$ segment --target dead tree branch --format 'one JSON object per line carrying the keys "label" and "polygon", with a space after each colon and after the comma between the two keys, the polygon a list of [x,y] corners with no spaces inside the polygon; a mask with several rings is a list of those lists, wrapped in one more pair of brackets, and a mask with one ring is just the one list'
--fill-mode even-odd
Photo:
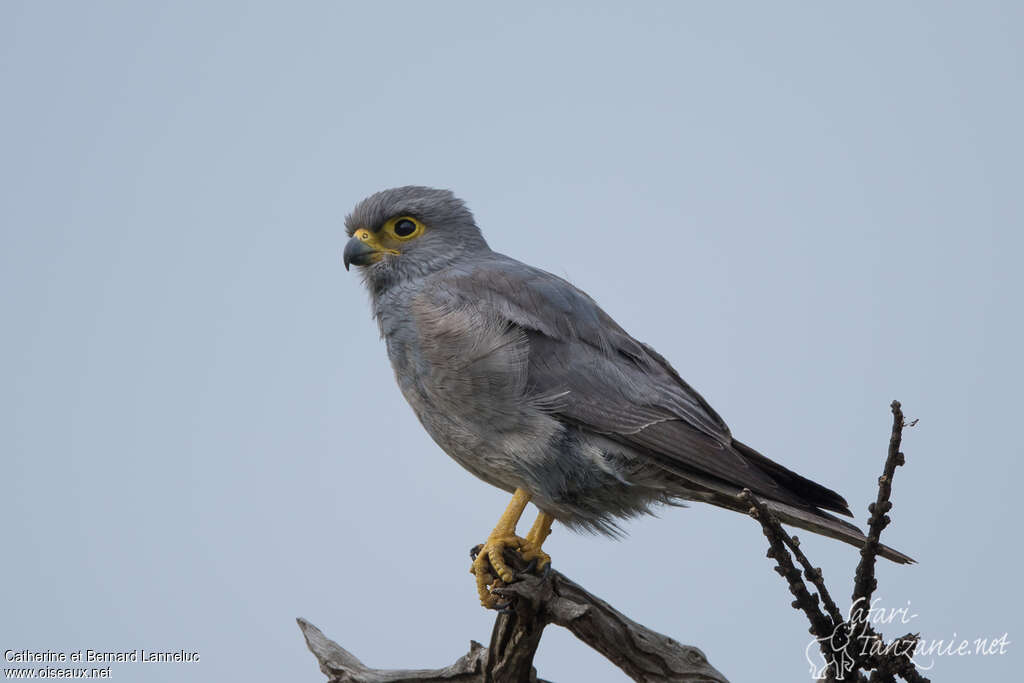
{"label": "dead tree branch", "polygon": [[652,683],[713,682],[727,683],[725,677],[710,664],[698,648],[682,644],[635,622],[557,571],[548,571],[539,576],[528,572],[519,555],[509,552],[505,560],[522,572],[517,582],[495,589],[510,602],[510,606],[498,614],[488,648],[471,641],[469,652],[447,668],[432,670],[382,670],[369,668],[305,620],[297,620],[308,645],[331,683],[395,683],[399,681],[455,681],[470,683],[522,683],[540,681],[531,665],[544,627],[551,623],[567,628],[582,641],[602,654],[634,680]]}
{"label": "dead tree branch", "polygon": [[[871,597],[876,588],[875,565],[880,549],[881,533],[890,522],[892,483],[896,467],[905,464],[905,456],[900,450],[903,429],[906,425],[900,403],[892,401],[893,424],[888,451],[875,502],[869,505],[869,530],[854,577],[854,587],[849,619],[844,619],[826,588],[820,568],[815,568],[799,548],[798,538],[787,534],[769,509],[749,489],[739,493],[739,499],[750,506],[750,514],[758,520],[769,543],[768,557],[776,560],[776,572],[786,580],[795,599],[792,606],[803,611],[810,624],[810,632],[816,637],[826,665],[823,673],[828,681],[851,680],[860,683],[895,681],[896,675],[912,683],[927,683],[911,659],[918,640],[917,634],[907,634],[887,644],[871,625],[867,615]],[[803,576],[793,563],[793,555],[804,569]],[[810,581],[818,593],[810,592],[805,580]],[[871,671],[870,679],[865,675],[864,671]]]}
{"label": "dead tree branch", "polygon": [[905,464],[905,456],[900,451],[903,430],[905,423],[900,401],[893,401],[891,405],[893,423],[887,457],[882,474],[878,480],[878,492],[876,501],[867,507],[870,514],[867,541],[861,551],[861,559],[856,570],[852,600],[854,604],[868,604],[877,585],[875,577],[875,566],[879,548],[881,532],[890,524],[891,520],[887,513],[892,509],[891,497],[893,476],[897,467]]}

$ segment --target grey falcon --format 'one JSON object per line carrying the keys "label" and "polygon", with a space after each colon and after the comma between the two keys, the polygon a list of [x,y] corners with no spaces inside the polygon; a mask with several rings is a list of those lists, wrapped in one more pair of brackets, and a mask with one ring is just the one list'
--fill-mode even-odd
{"label": "grey falcon", "polygon": [[[400,390],[431,437],[452,458],[483,481],[513,494],[513,499],[471,565],[482,605],[495,608],[499,601],[491,588],[514,577],[501,555],[510,546],[543,568],[551,559],[541,548],[555,519],[570,528],[616,535],[619,520],[649,512],[652,505],[701,501],[739,512],[748,509],[736,496],[748,487],[785,523],[859,546],[866,540],[859,528],[825,511],[852,516],[843,496],[782,466],[733,438],[725,422],[658,352],[630,336],[584,292],[563,279],[491,250],[466,205],[449,191],[412,185],[381,191],[361,201],[346,218],[345,267],[359,266]],[[540,510],[526,537],[516,535],[516,527],[529,501]],[[898,563],[913,562],[908,556],[883,545],[881,555]]]}

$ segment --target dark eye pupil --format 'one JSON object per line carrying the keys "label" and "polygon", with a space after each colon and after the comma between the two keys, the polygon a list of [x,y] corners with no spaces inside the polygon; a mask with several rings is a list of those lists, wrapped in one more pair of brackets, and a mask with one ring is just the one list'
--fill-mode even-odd
{"label": "dark eye pupil", "polygon": [[416,229],[415,223],[409,219],[401,219],[394,224],[394,233],[400,237],[406,237],[412,234]]}

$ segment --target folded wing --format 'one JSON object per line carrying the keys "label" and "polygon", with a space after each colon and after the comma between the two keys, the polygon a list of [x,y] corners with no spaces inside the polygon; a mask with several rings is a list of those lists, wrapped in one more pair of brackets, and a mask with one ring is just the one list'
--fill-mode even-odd
{"label": "folded wing", "polygon": [[452,306],[473,307],[498,316],[523,330],[529,342],[527,388],[537,396],[558,397],[550,402],[551,413],[559,419],[592,430],[631,447],[678,476],[719,483],[731,488],[749,488],[757,494],[801,508],[823,508],[850,515],[846,501],[838,494],[787,469],[733,439],[724,421],[690,385],[656,351],[632,338],[586,294],[560,278],[496,254],[496,258],[460,274],[448,274],[444,288]]}

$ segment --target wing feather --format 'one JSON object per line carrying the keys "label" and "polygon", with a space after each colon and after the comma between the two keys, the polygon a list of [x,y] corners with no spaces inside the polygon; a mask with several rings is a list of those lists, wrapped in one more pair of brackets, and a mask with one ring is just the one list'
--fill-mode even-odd
{"label": "wing feather", "polygon": [[839,495],[788,470],[733,440],[727,425],[708,403],[652,348],[632,338],[586,294],[559,277],[497,254],[463,272],[446,273],[443,288],[451,306],[477,307],[524,330],[529,346],[527,385],[532,394],[551,397],[550,410],[558,419],[585,427],[627,445],[679,475],[692,474],[711,477],[798,506],[820,506],[849,514],[845,501]]}

